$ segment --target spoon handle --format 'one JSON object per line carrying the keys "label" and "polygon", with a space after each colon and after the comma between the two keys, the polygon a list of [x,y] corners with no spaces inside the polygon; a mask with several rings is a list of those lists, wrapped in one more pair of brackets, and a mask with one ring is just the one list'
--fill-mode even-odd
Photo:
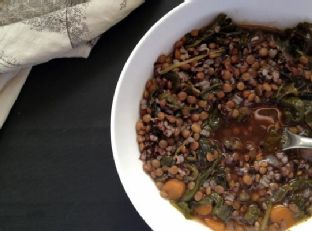
{"label": "spoon handle", "polygon": [[304,137],[300,137],[300,139],[298,139],[297,148],[312,148],[312,139],[310,138]]}
{"label": "spoon handle", "polygon": [[287,136],[286,138],[286,142],[284,142],[283,146],[283,150],[294,149],[312,149],[312,139],[310,138],[300,136],[292,133],[287,130],[286,132]]}

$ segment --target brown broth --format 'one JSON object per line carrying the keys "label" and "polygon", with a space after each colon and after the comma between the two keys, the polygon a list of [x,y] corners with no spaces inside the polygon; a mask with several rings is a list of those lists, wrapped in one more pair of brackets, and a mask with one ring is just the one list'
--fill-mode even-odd
{"label": "brown broth", "polygon": [[[262,105],[262,106],[254,108],[249,118],[242,122],[237,122],[236,120],[232,120],[225,122],[224,126],[220,127],[214,134],[214,138],[219,141],[222,142],[224,138],[233,137],[237,138],[241,140],[244,146],[250,141],[256,144],[256,146],[260,146],[265,138],[267,134],[268,128],[271,126],[280,126],[281,122],[277,115],[276,110],[280,110],[276,107],[266,105]],[[272,122],[265,120],[260,120],[255,117],[255,113],[258,109],[262,109],[261,115],[266,116],[272,118]]]}

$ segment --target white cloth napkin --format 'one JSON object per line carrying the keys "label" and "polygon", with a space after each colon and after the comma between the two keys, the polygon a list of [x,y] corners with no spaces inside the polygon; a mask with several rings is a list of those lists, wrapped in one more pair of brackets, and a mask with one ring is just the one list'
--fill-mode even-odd
{"label": "white cloth napkin", "polygon": [[32,66],[48,61],[55,58],[68,57],[83,57],[87,58],[93,46],[100,35],[126,16],[137,7],[145,1],[143,0],[0,0],[0,128],[1,128],[25,81],[30,71]]}

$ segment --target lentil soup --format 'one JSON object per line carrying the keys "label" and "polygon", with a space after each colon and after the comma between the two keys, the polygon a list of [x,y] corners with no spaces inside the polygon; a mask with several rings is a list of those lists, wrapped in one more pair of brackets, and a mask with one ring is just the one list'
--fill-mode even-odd
{"label": "lentil soup", "polygon": [[140,105],[140,118],[136,125],[137,137],[144,171],[155,181],[162,197],[166,198],[188,218],[199,220],[214,230],[284,230],[312,216],[312,181],[311,150],[283,152],[281,148],[283,130],[287,128],[291,132],[305,136],[312,137],[312,62],[310,58],[312,51],[312,25],[308,23],[299,23],[296,27],[284,30],[251,26],[239,26],[224,14],[220,14],[210,25],[198,30],[191,31],[176,42],[171,53],[160,55],[155,63],[153,77],[147,82]]}

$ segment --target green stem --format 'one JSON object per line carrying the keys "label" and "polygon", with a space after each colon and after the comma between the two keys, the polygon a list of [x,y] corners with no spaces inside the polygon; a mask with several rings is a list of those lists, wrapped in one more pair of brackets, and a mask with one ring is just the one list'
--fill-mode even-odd
{"label": "green stem", "polygon": [[168,72],[185,64],[187,64],[193,62],[204,58],[208,55],[204,54],[206,55],[200,55],[184,61],[176,63],[170,66],[169,66],[163,70],[161,72],[160,70],[160,75],[166,74]]}
{"label": "green stem", "polygon": [[160,75],[163,75],[174,69],[178,68],[185,64],[191,63],[197,61],[206,57],[209,55],[209,58],[215,58],[220,56],[225,50],[224,48],[219,48],[221,49],[211,51],[207,54],[196,56],[187,60],[173,64],[164,69],[159,72]]}
{"label": "green stem", "polygon": [[[188,139],[184,140],[182,144],[176,149],[174,156],[176,156],[180,153],[181,149],[185,144],[186,146],[186,144],[188,140],[186,140]],[[192,136],[192,133],[191,134]]]}
{"label": "green stem", "polygon": [[270,214],[272,209],[272,205],[270,202],[267,208],[266,212],[261,223],[260,227],[260,231],[266,231],[268,230],[268,226]]}

